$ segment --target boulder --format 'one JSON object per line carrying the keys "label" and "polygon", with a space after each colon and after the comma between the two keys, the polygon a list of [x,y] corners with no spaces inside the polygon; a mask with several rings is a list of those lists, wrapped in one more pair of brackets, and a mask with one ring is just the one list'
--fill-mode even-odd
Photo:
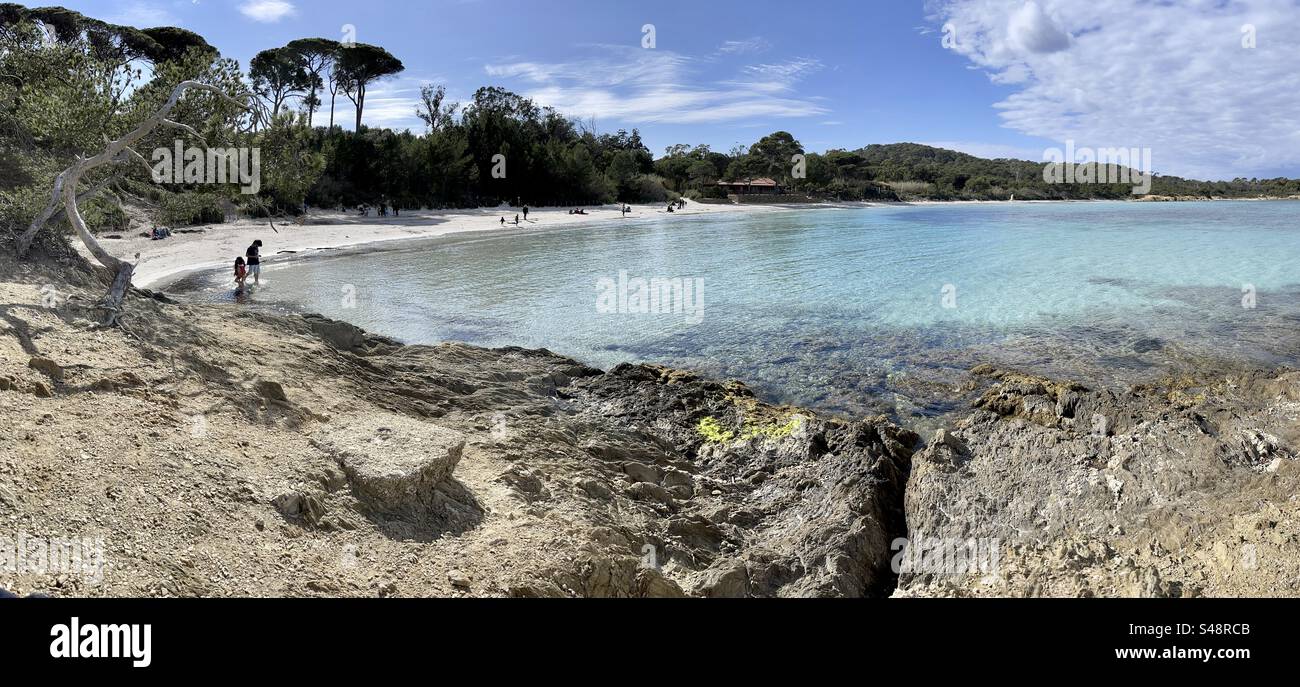
{"label": "boulder", "polygon": [[305,521],[313,525],[321,524],[326,510],[322,500],[317,496],[300,491],[290,491],[275,497],[272,502],[275,508],[286,518]]}
{"label": "boulder", "polygon": [[255,389],[260,396],[270,401],[284,403],[288,403],[288,398],[281,384],[277,382],[264,380],[260,380],[255,384]]}
{"label": "boulder", "polygon": [[696,595],[712,598],[745,598],[749,596],[750,586],[749,574],[744,562],[733,561],[722,561],[702,573],[695,591]]}
{"label": "boulder", "polygon": [[395,512],[429,506],[439,484],[450,479],[461,458],[466,442],[466,437],[458,432],[393,414],[376,414],[348,423],[337,423],[320,434],[318,446],[333,456],[348,477],[357,497],[378,512]]}
{"label": "boulder", "polygon": [[662,478],[662,472],[657,468],[636,462],[628,462],[623,465],[624,472],[632,478],[633,482],[643,482],[655,484],[659,484]]}
{"label": "boulder", "polygon": [[314,333],[331,346],[339,350],[350,352],[362,347],[365,342],[365,332],[355,326],[345,322],[331,320],[318,315],[308,315],[304,318]]}
{"label": "boulder", "polygon": [[669,491],[658,485],[645,482],[638,482],[627,488],[625,493],[635,500],[647,502],[658,503],[662,505],[672,507],[674,499]]}
{"label": "boulder", "polygon": [[64,380],[64,369],[58,364],[52,360],[40,357],[32,357],[29,362],[29,367],[44,374],[53,381],[58,382]]}

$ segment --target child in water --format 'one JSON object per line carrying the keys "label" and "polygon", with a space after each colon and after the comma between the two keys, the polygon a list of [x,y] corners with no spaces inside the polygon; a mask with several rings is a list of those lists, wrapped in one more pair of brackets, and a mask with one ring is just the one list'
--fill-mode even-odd
{"label": "child in water", "polygon": [[243,290],[247,274],[247,269],[245,259],[242,257],[238,257],[235,262],[234,269],[234,274],[238,290]]}

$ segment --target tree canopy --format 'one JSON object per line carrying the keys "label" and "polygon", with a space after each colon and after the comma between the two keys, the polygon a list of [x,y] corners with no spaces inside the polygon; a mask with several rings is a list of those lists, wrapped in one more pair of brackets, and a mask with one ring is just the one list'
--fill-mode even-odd
{"label": "tree canopy", "polygon": [[376,82],[404,71],[405,67],[401,61],[382,47],[358,43],[344,46],[337,53],[337,69],[344,92],[353,103],[356,109],[356,130],[361,131],[367,92],[370,86]]}

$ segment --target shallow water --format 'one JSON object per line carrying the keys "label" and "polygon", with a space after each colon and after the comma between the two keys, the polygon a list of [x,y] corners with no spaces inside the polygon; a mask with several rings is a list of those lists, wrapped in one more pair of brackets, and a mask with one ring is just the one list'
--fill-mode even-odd
{"label": "shallow water", "polygon": [[[263,283],[250,302],[326,314],[414,344],[452,340],[493,347],[511,345],[546,348],[604,368],[625,361],[655,362],[746,381],[772,399],[852,414],[897,410],[901,416],[933,416],[951,409],[949,390],[974,363],[993,362],[1097,384],[1134,381],[1190,357],[1219,357],[1268,366],[1300,362],[1300,264],[1299,203],[1289,202],[1003,204],[867,208],[685,217],[633,223],[613,217],[606,224],[548,231],[457,235],[388,251],[330,254],[294,261],[267,260]],[[603,312],[601,279],[617,283],[622,271],[632,278],[702,280],[703,310],[665,313]],[[233,286],[225,273],[195,276],[172,288],[212,300],[231,300]]]}

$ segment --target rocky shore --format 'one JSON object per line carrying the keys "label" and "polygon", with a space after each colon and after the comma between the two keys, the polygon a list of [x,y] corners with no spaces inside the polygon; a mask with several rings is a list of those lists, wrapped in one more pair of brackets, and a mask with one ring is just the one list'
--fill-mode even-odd
{"label": "rocky shore", "polygon": [[[31,537],[101,537],[105,548],[102,580],[71,574],[0,571],[0,588],[68,596],[453,596],[575,597],[1189,596],[1288,595],[1300,587],[1300,500],[1297,496],[1300,372],[1231,370],[1219,365],[1121,391],[983,367],[974,369],[962,393],[978,399],[940,431],[923,437],[883,416],[846,420],[764,403],[745,386],[658,367],[625,365],[604,372],[544,350],[407,346],[322,317],[257,314],[233,307],[180,304],[148,291],[134,294],[124,328],[99,332],[84,318],[83,307],[102,291],[101,277],[76,267],[6,262],[0,288],[0,511],[8,530]],[[995,565],[959,571],[924,565],[896,574],[902,539],[991,542]]]}

